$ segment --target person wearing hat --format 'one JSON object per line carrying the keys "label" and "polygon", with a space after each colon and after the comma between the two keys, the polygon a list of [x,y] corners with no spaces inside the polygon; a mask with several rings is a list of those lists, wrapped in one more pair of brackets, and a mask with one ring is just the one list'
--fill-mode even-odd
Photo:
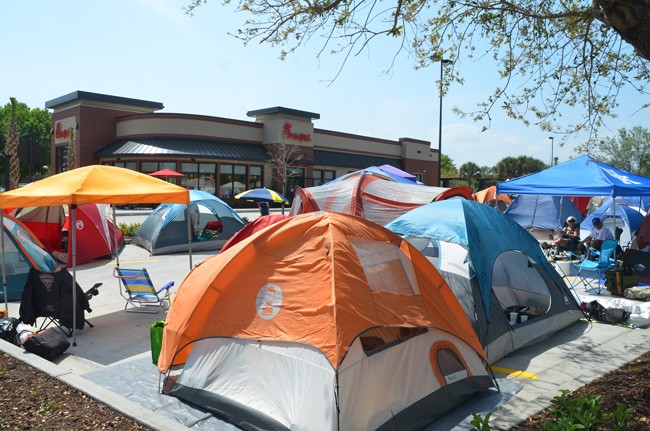
{"label": "person wearing hat", "polygon": [[615,239],[613,233],[608,228],[604,226],[600,218],[597,217],[592,220],[593,228],[590,235],[581,241],[581,244],[583,244],[588,248],[593,248],[600,251],[601,244],[606,240]]}
{"label": "person wearing hat", "polygon": [[575,251],[580,243],[580,225],[576,221],[575,216],[569,216],[566,220],[565,225],[561,232],[561,236],[554,240],[554,244],[560,247],[565,250],[570,251]]}

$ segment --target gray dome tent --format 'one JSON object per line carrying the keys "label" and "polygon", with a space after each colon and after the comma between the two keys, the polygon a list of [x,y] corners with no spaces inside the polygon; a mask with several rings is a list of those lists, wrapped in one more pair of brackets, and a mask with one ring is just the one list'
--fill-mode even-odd
{"label": "gray dome tent", "polygon": [[[245,223],[237,213],[227,204],[220,199],[206,192],[195,190],[190,190],[190,210],[193,229],[195,233],[192,244],[192,251],[211,250],[216,250],[221,248],[229,238],[244,227]],[[132,243],[147,249],[152,255],[184,252],[189,250],[186,216],[186,206],[181,204],[161,204],[148,216],[132,237]],[[216,224],[220,225],[220,231],[209,228]]]}

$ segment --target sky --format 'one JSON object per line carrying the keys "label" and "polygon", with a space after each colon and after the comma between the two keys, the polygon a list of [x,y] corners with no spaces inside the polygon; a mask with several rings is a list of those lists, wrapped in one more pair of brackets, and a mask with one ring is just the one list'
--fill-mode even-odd
{"label": "sky", "polygon": [[[0,17],[0,33],[3,47],[0,74],[0,104],[7,104],[11,96],[33,108],[44,108],[47,101],[78,90],[163,103],[165,113],[184,113],[253,121],[245,112],[270,107],[281,106],[320,114],[320,119],[313,121],[316,128],[392,140],[407,137],[431,142],[433,148],[438,149],[440,102],[436,81],[440,74],[440,63],[415,71],[413,58],[401,54],[388,74],[396,47],[395,41],[388,38],[373,43],[367,51],[349,59],[337,77],[343,58],[325,51],[319,56],[322,45],[313,40],[283,61],[279,59],[281,48],[253,43],[246,46],[230,35],[247,17],[217,0],[209,1],[189,17],[182,9],[190,0],[71,0],[55,2],[42,0],[3,1]],[[442,121],[442,153],[450,156],[457,168],[470,161],[480,166],[492,166],[505,157],[531,156],[550,164],[552,151],[560,163],[576,155],[573,146],[582,143],[579,136],[562,146],[560,137],[520,123],[507,118],[499,111],[492,112],[492,122],[488,131],[480,132],[485,124],[461,118],[451,110],[455,107],[470,111],[498,85],[502,85],[490,63],[461,60],[457,64],[466,80],[463,85],[453,84],[443,98]],[[632,91],[624,91],[618,118],[608,121],[609,130],[600,131],[604,136],[611,135],[620,128],[649,125],[650,111],[636,112],[641,102]]]}

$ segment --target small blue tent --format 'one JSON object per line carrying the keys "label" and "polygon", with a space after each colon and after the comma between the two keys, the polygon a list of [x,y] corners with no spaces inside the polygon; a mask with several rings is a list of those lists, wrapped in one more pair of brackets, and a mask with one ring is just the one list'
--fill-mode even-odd
{"label": "small blue tent", "polygon": [[[3,230],[4,240],[4,267],[6,271],[7,292],[6,290],[7,301],[13,301],[20,300],[21,296],[30,268],[34,267],[37,271],[52,272],[56,270],[57,264],[50,254],[46,252],[39,240],[34,236],[28,228],[21,223],[10,216],[4,214],[3,219],[4,226]],[[0,289],[0,299],[5,301],[4,292]]]}
{"label": "small blue tent", "polygon": [[619,244],[622,246],[630,245],[635,233],[640,226],[644,218],[643,214],[637,210],[625,204],[619,204],[617,199],[615,209],[611,198],[603,202],[600,208],[588,215],[582,223],[580,233],[583,239],[590,235],[590,232],[593,227],[593,219],[597,217],[601,219],[604,226],[608,228],[615,235],[616,229],[620,229]]}
{"label": "small blue tent", "polygon": [[[219,249],[238,231],[246,224],[241,218],[230,206],[220,199],[209,193],[197,190],[190,190],[190,209],[193,229],[195,234],[192,244],[192,251],[211,250]],[[132,237],[132,243],[147,249],[151,255],[184,252],[189,250],[186,214],[186,204],[161,204],[148,216]],[[216,224],[220,227],[220,231],[209,229]]]}
{"label": "small blue tent", "polygon": [[553,230],[558,227],[562,227],[569,216],[574,216],[579,224],[583,218],[581,213],[569,198],[565,196],[537,195],[518,195],[511,203],[504,213],[508,217],[515,221],[521,226],[528,229],[548,229]]}
{"label": "small blue tent", "polygon": [[[576,300],[560,276],[548,261],[536,240],[518,224],[489,206],[476,202],[461,199],[434,202],[410,211],[386,225],[389,230],[397,233],[416,246],[435,266],[453,290],[476,331],[491,363],[525,345],[529,344],[573,323],[583,315]],[[516,323],[508,319],[511,312],[519,313],[529,319],[523,322],[518,315]]]}

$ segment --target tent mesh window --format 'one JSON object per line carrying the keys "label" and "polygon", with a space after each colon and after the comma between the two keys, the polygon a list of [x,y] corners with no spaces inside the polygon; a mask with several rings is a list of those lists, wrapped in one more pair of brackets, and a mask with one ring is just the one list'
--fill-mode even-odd
{"label": "tent mesh window", "polygon": [[512,308],[518,311],[524,308],[531,310],[531,314],[538,315],[545,314],[551,307],[551,294],[544,278],[539,272],[538,268],[533,264],[526,255],[518,251],[507,251],[498,256],[494,263],[492,277],[492,289],[504,310]]}
{"label": "tent mesh window", "polygon": [[423,327],[378,327],[367,330],[360,335],[360,339],[363,350],[369,356],[401,343],[413,337],[427,332],[427,328]]}
{"label": "tent mesh window", "polygon": [[437,240],[433,240],[429,238],[423,237],[408,237],[404,238],[415,247],[437,268],[439,267],[439,261],[440,257],[439,244]]}
{"label": "tent mesh window", "polygon": [[456,353],[452,350],[448,348],[439,348],[436,353],[436,359],[438,367],[446,383],[448,384],[468,376],[468,372]]}
{"label": "tent mesh window", "polygon": [[359,259],[370,288],[374,291],[403,295],[420,294],[412,262],[397,246],[389,242],[379,241],[372,239],[356,237],[349,239]]}

